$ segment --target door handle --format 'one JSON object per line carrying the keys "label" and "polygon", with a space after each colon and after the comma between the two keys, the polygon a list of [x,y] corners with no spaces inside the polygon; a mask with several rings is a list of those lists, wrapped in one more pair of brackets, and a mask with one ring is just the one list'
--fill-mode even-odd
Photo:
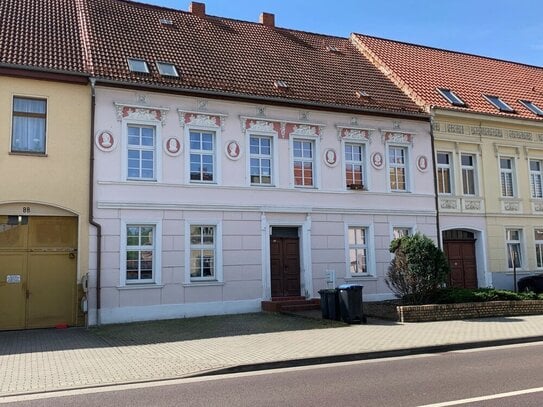
{"label": "door handle", "polygon": [[30,292],[27,288],[26,290],[26,299],[29,299],[30,295]]}

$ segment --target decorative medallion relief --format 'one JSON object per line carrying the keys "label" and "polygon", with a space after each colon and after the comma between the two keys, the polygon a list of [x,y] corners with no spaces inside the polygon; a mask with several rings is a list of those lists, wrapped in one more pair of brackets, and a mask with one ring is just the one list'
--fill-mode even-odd
{"label": "decorative medallion relief", "polygon": [[441,198],[440,201],[440,207],[443,209],[447,209],[456,210],[457,208],[457,200],[455,199],[451,199]]}
{"label": "decorative medallion relief", "polygon": [[117,119],[120,121],[124,119],[128,119],[146,121],[156,121],[160,122],[163,127],[165,125],[166,117],[169,110],[168,108],[152,107],[147,107],[128,105],[119,103],[115,103],[117,114]]}
{"label": "decorative medallion relief", "polygon": [[533,211],[536,212],[543,212],[543,203],[533,203]]}
{"label": "decorative medallion relief", "polygon": [[172,137],[171,138],[167,138],[164,142],[164,150],[166,154],[173,157],[173,156],[177,156],[181,154],[182,150],[182,144],[180,140],[176,138]]}
{"label": "decorative medallion relief", "polygon": [[383,169],[384,165],[384,159],[382,153],[378,152],[374,152],[371,156],[371,164],[375,169],[379,170]]}
{"label": "decorative medallion relief", "polygon": [[481,201],[479,200],[464,200],[464,209],[467,210],[472,210],[477,211],[481,210]]}
{"label": "decorative medallion relief", "polygon": [[116,136],[115,138],[110,131],[100,131],[95,137],[95,143],[98,149],[105,152],[109,152],[114,150],[117,144]]}
{"label": "decorative medallion relief", "polygon": [[331,148],[328,148],[324,151],[323,156],[323,160],[328,167],[334,167],[336,166],[338,162],[338,158],[337,154],[335,150]]}
{"label": "decorative medallion relief", "polygon": [[417,169],[421,172],[426,172],[428,168],[428,159],[426,156],[422,155],[421,155],[417,157],[416,161]]}
{"label": "decorative medallion relief", "polygon": [[510,202],[507,201],[503,202],[503,207],[504,211],[513,212],[517,212],[520,210],[520,206],[518,202]]}
{"label": "decorative medallion relief", "polygon": [[229,140],[225,145],[224,150],[227,157],[231,160],[238,160],[241,156],[241,148],[238,142],[234,140]]}

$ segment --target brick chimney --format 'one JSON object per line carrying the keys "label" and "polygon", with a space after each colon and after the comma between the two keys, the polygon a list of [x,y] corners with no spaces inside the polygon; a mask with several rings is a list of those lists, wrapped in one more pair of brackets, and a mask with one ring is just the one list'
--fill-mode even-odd
{"label": "brick chimney", "polygon": [[268,27],[275,27],[275,15],[271,13],[262,12],[260,16],[260,24],[261,24]]}
{"label": "brick chimney", "polygon": [[189,12],[196,16],[201,17],[205,17],[206,13],[205,9],[205,5],[204,3],[196,2],[191,2],[189,6]]}

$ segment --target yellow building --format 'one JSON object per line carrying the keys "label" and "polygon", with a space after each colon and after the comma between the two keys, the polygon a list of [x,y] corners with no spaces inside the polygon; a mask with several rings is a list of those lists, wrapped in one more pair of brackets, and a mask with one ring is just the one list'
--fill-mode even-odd
{"label": "yellow building", "polygon": [[[83,59],[76,28],[77,21],[75,5],[52,4],[31,9],[32,1],[9,2],[11,14],[34,13],[35,20],[43,22],[69,21],[63,28],[66,32],[50,30],[36,30],[31,19],[21,19],[16,26],[9,23],[10,19],[2,18],[0,24],[4,46],[10,47],[11,52],[1,54],[0,67],[0,330],[79,325],[84,323],[79,303],[82,296],[81,277],[87,273],[89,262],[89,192],[91,95],[87,77],[79,72],[83,71]],[[60,56],[58,50],[61,45],[68,51]]]}
{"label": "yellow building", "polygon": [[465,287],[490,286],[513,289],[514,271],[520,276],[543,271],[543,87],[543,68],[355,34],[352,39],[362,54],[389,76],[407,95],[432,115],[436,174],[436,186],[442,244],[451,265],[453,285]]}

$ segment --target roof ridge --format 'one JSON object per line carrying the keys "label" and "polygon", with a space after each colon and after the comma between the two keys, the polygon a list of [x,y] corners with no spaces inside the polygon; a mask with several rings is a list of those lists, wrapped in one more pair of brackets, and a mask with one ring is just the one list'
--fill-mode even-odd
{"label": "roof ridge", "polygon": [[404,45],[412,46],[432,50],[445,52],[464,55],[478,58],[490,60],[512,64],[517,65],[522,65],[526,67],[540,69],[538,70],[543,70],[542,66],[535,65],[522,62],[515,61],[482,55],[467,52],[436,47],[427,45],[412,43],[409,42],[380,37],[364,34],[354,32],[353,34],[356,36],[371,38],[378,40],[396,43]]}

